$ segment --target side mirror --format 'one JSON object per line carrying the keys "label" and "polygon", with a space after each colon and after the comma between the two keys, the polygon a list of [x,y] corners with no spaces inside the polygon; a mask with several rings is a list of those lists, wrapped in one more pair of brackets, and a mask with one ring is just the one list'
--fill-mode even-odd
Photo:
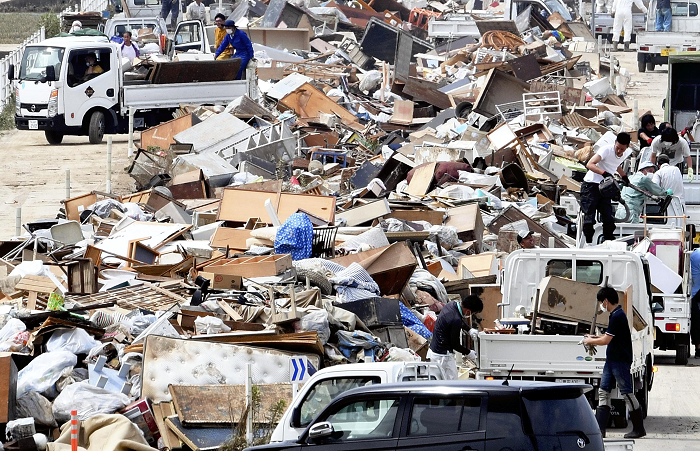
{"label": "side mirror", "polygon": [[651,308],[652,313],[659,313],[664,311],[664,307],[659,303],[657,302],[653,302]]}
{"label": "side mirror", "polygon": [[56,81],[56,77],[55,68],[53,65],[48,65],[50,66],[46,66],[46,81]]}
{"label": "side mirror", "polygon": [[301,410],[299,405],[298,405],[292,410],[291,423],[292,427],[298,428],[301,427]]}
{"label": "side mirror", "polygon": [[8,80],[14,80],[15,78],[15,66],[12,64],[10,64],[8,70]]}
{"label": "side mirror", "polygon": [[332,424],[329,422],[320,422],[313,425],[309,430],[309,435],[308,435],[310,439],[318,439],[327,437],[331,435],[334,431]]}

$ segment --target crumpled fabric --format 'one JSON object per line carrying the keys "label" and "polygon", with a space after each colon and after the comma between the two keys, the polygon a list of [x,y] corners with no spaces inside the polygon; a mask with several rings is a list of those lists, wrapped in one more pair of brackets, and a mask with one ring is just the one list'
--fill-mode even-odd
{"label": "crumpled fabric", "polygon": [[403,325],[411,330],[416,333],[427,339],[431,339],[433,334],[430,331],[414,313],[407,307],[401,302],[399,302],[401,317]]}
{"label": "crumpled fabric", "polygon": [[337,301],[340,303],[345,303],[357,300],[372,298],[380,295],[381,291],[378,285],[364,268],[359,264],[354,262],[347,268],[337,273],[330,280],[337,292]]}
{"label": "crumpled fabric", "polygon": [[345,357],[348,358],[360,351],[374,348],[381,346],[378,340],[367,332],[356,330],[352,332],[340,331],[336,333],[338,340],[338,348]]}
{"label": "crumpled fabric", "polygon": [[[137,426],[124,416],[117,414],[99,414],[81,422],[78,446],[78,451],[155,451],[148,444]],[[55,442],[46,444],[48,451],[71,451],[71,433],[70,422],[66,422],[61,428],[61,434]]]}
{"label": "crumpled fabric", "polygon": [[434,294],[436,299],[446,304],[449,300],[448,296],[443,284],[438,279],[425,269],[417,268],[412,275],[409,281],[409,285],[413,290],[419,288]]}
{"label": "crumpled fabric", "polygon": [[275,238],[275,252],[278,254],[291,254],[293,260],[300,260],[310,258],[312,254],[313,225],[307,215],[300,213],[293,213],[279,229]]}

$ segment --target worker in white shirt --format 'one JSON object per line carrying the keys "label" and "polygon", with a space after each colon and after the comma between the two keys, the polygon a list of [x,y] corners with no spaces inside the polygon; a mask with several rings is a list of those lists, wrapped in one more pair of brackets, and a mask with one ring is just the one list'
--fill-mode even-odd
{"label": "worker in white shirt", "polygon": [[186,12],[186,16],[187,20],[201,20],[205,25],[208,24],[206,9],[205,5],[203,4],[201,0],[196,0],[188,5]]}
{"label": "worker in white shirt", "polygon": [[[673,192],[673,198],[667,210],[666,216],[683,216],[685,211],[684,191],[683,182],[683,178],[679,168],[669,163],[669,155],[662,154],[658,156],[657,162],[660,166],[659,170],[655,172],[652,181],[662,188]],[[675,219],[670,219],[666,222],[670,224],[675,224],[682,227],[683,223],[682,219],[679,218]]]}
{"label": "worker in white shirt", "polygon": [[685,161],[688,167],[688,173],[689,181],[693,180],[694,176],[690,154],[690,150],[688,142],[684,139],[680,138],[676,130],[671,127],[667,127],[662,130],[660,135],[653,139],[651,145],[651,162],[655,163],[660,154],[664,154],[668,156],[670,165],[675,166]]}

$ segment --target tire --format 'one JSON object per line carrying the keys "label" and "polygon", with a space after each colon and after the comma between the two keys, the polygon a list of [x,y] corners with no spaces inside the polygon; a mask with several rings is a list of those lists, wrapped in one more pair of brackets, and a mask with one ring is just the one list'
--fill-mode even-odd
{"label": "tire", "polygon": [[45,137],[48,143],[52,145],[56,145],[61,144],[64,136],[62,133],[47,130],[46,132],[45,130]]}
{"label": "tire", "polygon": [[643,73],[646,71],[646,66],[645,62],[642,61],[638,61],[638,72]]}
{"label": "tire", "polygon": [[304,283],[306,282],[306,278],[308,277],[311,285],[318,287],[323,295],[330,295],[333,293],[333,289],[332,285],[328,279],[322,274],[316,271],[311,270],[307,269],[298,268],[296,269],[297,275],[297,281]]}
{"label": "tire", "polygon": [[88,130],[89,140],[90,144],[100,144],[103,140],[105,129],[105,117],[103,112],[99,111],[94,111],[91,116],[89,121]]}
{"label": "tire", "polygon": [[646,65],[646,70],[650,72],[655,70],[655,64],[651,62],[647,62]]}
{"label": "tire", "polygon": [[676,349],[675,364],[680,365],[685,365],[688,363],[689,353],[689,344],[682,344],[678,345]]}
{"label": "tire", "polygon": [[[643,377],[643,384],[641,389],[635,392],[635,396],[640,404],[642,411],[643,418],[647,417],[649,397],[649,387],[648,378],[646,374]],[[648,369],[649,372],[652,369]]]}

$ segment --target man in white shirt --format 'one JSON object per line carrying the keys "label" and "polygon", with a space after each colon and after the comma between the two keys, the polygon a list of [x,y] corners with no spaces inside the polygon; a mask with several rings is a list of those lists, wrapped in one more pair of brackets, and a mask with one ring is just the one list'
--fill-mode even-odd
{"label": "man in white shirt", "polygon": [[582,231],[585,236],[587,243],[592,243],[596,218],[596,212],[600,213],[603,224],[603,236],[605,240],[614,240],[615,219],[610,197],[603,196],[599,189],[599,185],[605,178],[612,177],[613,173],[617,172],[627,184],[628,178],[621,168],[621,163],[632,153],[628,147],[631,139],[628,133],[622,132],[617,135],[616,140],[613,145],[607,145],[600,148],[587,164],[588,171],[583,181],[580,194],[581,200],[581,212],[584,216],[583,227]]}
{"label": "man in white shirt", "polygon": [[668,155],[670,165],[675,166],[681,163],[685,160],[687,164],[689,180],[692,181],[694,176],[693,171],[689,145],[685,139],[681,139],[675,129],[671,127],[665,127],[661,134],[652,140],[651,149],[651,161],[656,164],[656,160],[660,154]]}
{"label": "man in white shirt", "polygon": [[208,24],[207,16],[205,6],[201,0],[195,0],[188,6],[186,12],[186,16],[187,20],[201,20],[205,25]]}
{"label": "man in white shirt", "polygon": [[[678,167],[670,164],[668,155],[661,154],[658,158],[658,162],[660,166],[659,170],[655,172],[652,181],[666,190],[671,190],[673,194],[673,198],[667,210],[666,216],[683,216],[685,211],[684,191],[683,182],[683,177]],[[668,223],[674,223],[678,226],[682,227],[683,221],[679,218],[675,219],[668,219]]]}

